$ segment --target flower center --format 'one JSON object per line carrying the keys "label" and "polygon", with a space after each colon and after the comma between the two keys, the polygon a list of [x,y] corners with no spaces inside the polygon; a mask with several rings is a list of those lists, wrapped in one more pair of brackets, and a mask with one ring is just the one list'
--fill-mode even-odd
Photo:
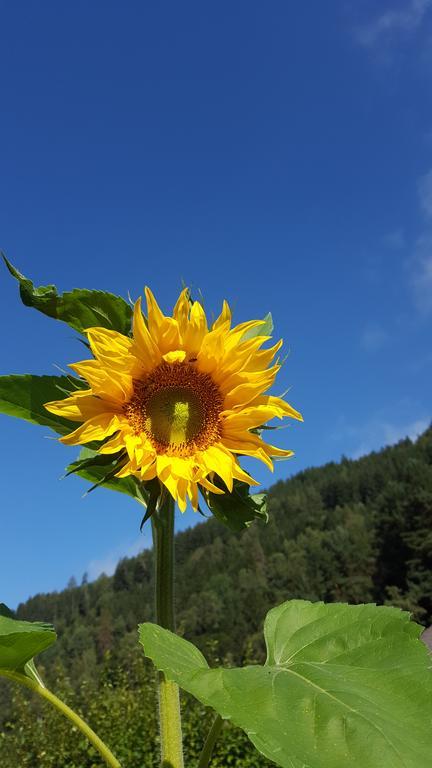
{"label": "flower center", "polygon": [[209,375],[201,373],[190,363],[168,363],[164,362],[143,380],[134,382],[134,395],[125,408],[125,412],[136,435],[145,432],[158,452],[184,456],[192,455],[196,450],[203,450],[217,440],[220,435],[220,413],[222,409],[222,398],[217,386]]}
{"label": "flower center", "polygon": [[154,437],[158,443],[175,446],[191,441],[199,434],[203,426],[204,416],[200,400],[193,391],[178,386],[160,390],[150,397],[146,405],[146,432]]}

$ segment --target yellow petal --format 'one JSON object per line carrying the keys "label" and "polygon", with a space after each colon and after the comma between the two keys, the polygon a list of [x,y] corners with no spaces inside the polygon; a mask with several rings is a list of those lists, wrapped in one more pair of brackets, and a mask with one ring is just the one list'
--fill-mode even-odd
{"label": "yellow petal", "polygon": [[182,335],[182,342],[190,357],[195,357],[200,349],[205,336],[208,332],[207,321],[204,310],[200,302],[195,301],[192,305],[190,311],[189,319],[185,329]]}
{"label": "yellow petal", "polygon": [[183,336],[187,328],[190,306],[190,297],[189,289],[185,288],[180,294],[173,311],[173,316],[177,322],[179,329],[181,335]]}
{"label": "yellow petal", "polygon": [[196,512],[198,509],[198,486],[196,482],[189,482],[188,487],[188,495],[191,502],[192,507]]}
{"label": "yellow petal", "polygon": [[85,379],[90,384],[93,394],[99,395],[104,399],[119,403],[124,403],[132,396],[133,390],[132,378],[131,376],[112,369],[104,368],[98,360],[86,360],[68,366]]}
{"label": "yellow petal", "polygon": [[242,432],[237,432],[233,431],[228,431],[223,436],[221,440],[224,446],[234,453],[252,456],[261,460],[272,470],[273,466],[271,459],[272,457],[287,458],[293,456],[293,451],[282,449],[268,444],[259,437],[259,436],[246,431]]}
{"label": "yellow petal", "polygon": [[203,487],[211,492],[217,494],[222,495],[226,492],[225,491],[216,486],[212,483],[206,478],[202,477],[199,482]]}
{"label": "yellow petal", "polygon": [[175,501],[177,501],[178,495],[178,487],[179,479],[168,472],[168,474],[166,474],[162,478],[157,469],[157,474],[162,483],[164,484]]}
{"label": "yellow petal", "polygon": [[181,343],[178,325],[176,320],[163,314],[158,305],[155,298],[150,289],[146,286],[145,290],[147,301],[149,330],[152,337],[163,354],[170,351],[181,348]]}
{"label": "yellow petal", "polygon": [[141,297],[139,297],[134,306],[133,323],[133,352],[137,355],[147,371],[151,370],[159,364],[161,360],[161,353],[156,343],[153,339],[144,321],[141,308]]}
{"label": "yellow petal", "polygon": [[203,462],[209,471],[213,471],[219,475],[231,493],[233,486],[233,468],[234,460],[230,452],[225,449],[220,442],[209,447],[200,454]]}
{"label": "yellow petal", "polygon": [[223,381],[219,382],[219,387],[224,394],[226,395],[242,384],[254,384],[267,385],[267,387],[273,382],[281,366],[276,365],[263,371],[234,372],[230,375],[225,377]]}
{"label": "yellow petal", "polygon": [[115,331],[99,327],[85,329],[91,350],[96,359],[100,360],[106,365],[122,370],[129,369],[135,362],[131,354],[132,342],[129,338]]}
{"label": "yellow petal", "polygon": [[294,451],[287,449],[282,449],[272,445],[267,444],[263,440],[263,449],[270,457],[275,458],[289,458],[294,456]]}
{"label": "yellow petal", "polygon": [[247,407],[235,413],[230,412],[222,421],[222,430],[224,432],[230,429],[236,431],[246,430],[258,427],[277,416],[277,411],[275,414],[275,409],[270,406],[258,406],[254,407]]}
{"label": "yellow petal", "polygon": [[253,399],[262,394],[271,387],[278,372],[278,366],[270,369],[263,375],[255,377],[247,377],[240,374],[238,380],[241,382],[236,385],[234,380],[227,384],[227,389],[224,400],[224,410],[228,410],[240,405],[248,405]]}
{"label": "yellow petal", "polygon": [[153,479],[157,477],[156,468],[156,463],[154,460],[153,463],[149,465],[150,466],[144,470],[146,471],[142,471],[140,475],[142,481],[145,481]]}
{"label": "yellow petal", "polygon": [[213,324],[212,329],[217,329],[222,326],[227,329],[229,329],[231,322],[232,316],[230,307],[226,300],[224,300],[222,309],[221,313],[218,317]]}
{"label": "yellow petal", "polygon": [[282,347],[283,341],[281,340],[272,347],[259,351],[253,353],[243,367],[243,371],[258,371],[263,370],[268,367],[273,360],[276,354],[280,349]]}
{"label": "yellow petal", "polygon": [[143,466],[147,466],[155,459],[156,453],[154,448],[151,442],[145,434],[141,434],[138,441],[135,445],[134,451],[137,465],[141,467],[141,472],[143,467]]}
{"label": "yellow petal", "polygon": [[235,462],[233,468],[233,476],[234,478],[246,483],[250,486],[258,486],[261,484],[251,477],[248,473],[243,470],[237,462]]}
{"label": "yellow petal", "polygon": [[218,367],[213,374],[215,381],[223,383],[227,381],[231,376],[241,373],[246,370],[250,370],[258,374],[264,373],[259,367],[249,369],[249,363],[254,357],[256,351],[269,337],[257,337],[244,343],[239,344],[234,351],[229,349],[224,342],[224,352],[219,362]]}
{"label": "yellow petal", "polygon": [[241,340],[248,331],[265,324],[265,320],[254,320],[242,323],[234,327],[230,332],[228,336],[227,349],[232,349],[239,344]]}
{"label": "yellow petal", "polygon": [[249,407],[261,406],[270,407],[274,410],[276,416],[281,417],[290,417],[303,422],[303,416],[289,404],[281,398],[272,396],[268,396],[262,395],[250,402]]}
{"label": "yellow petal", "polygon": [[140,478],[143,480],[153,479],[156,475],[156,464],[154,456],[147,456],[147,458],[136,464],[138,468]]}
{"label": "yellow petal", "polygon": [[75,421],[82,422],[95,415],[109,411],[114,411],[115,407],[112,403],[108,403],[100,398],[94,396],[90,390],[84,390],[78,394],[59,400],[46,403],[43,405],[48,411],[71,421]]}
{"label": "yellow petal", "polygon": [[125,448],[125,435],[123,432],[119,432],[119,433],[102,445],[98,450],[99,453],[104,454],[112,454],[116,453]]}
{"label": "yellow petal", "polygon": [[263,461],[272,472],[273,470],[273,464],[270,458],[264,448],[264,444],[262,440],[256,436],[248,432],[238,433],[233,432],[225,435],[221,438],[221,441],[225,447],[234,453],[252,457]]}
{"label": "yellow petal", "polygon": [[68,435],[60,438],[60,442],[69,445],[75,445],[84,444],[94,440],[102,440],[121,428],[126,421],[111,413],[105,413],[94,417],[88,420],[74,431]]}
{"label": "yellow petal", "polygon": [[220,361],[224,354],[224,346],[227,335],[222,326],[209,332],[204,338],[200,349],[197,355],[197,367],[200,372],[207,373],[212,373],[217,370]]}
{"label": "yellow petal", "polygon": [[132,474],[136,474],[136,466],[134,462],[127,462],[124,466],[120,468],[118,472],[115,475],[116,477],[121,478],[126,477]]}
{"label": "yellow petal", "polygon": [[177,486],[177,502],[180,510],[183,514],[186,510],[187,502],[188,482],[183,478],[179,478]]}
{"label": "yellow petal", "polygon": [[167,353],[162,356],[164,361],[168,363],[183,362],[186,356],[186,352],[183,350],[175,350]]}
{"label": "yellow petal", "polygon": [[164,482],[165,478],[171,473],[171,459],[165,454],[160,454],[162,455],[157,455],[156,460],[157,473],[159,478]]}
{"label": "yellow petal", "polygon": [[181,478],[188,480],[192,480],[194,476],[193,470],[194,464],[194,460],[190,457],[180,457],[175,456],[171,457],[170,456],[171,468],[172,473]]}

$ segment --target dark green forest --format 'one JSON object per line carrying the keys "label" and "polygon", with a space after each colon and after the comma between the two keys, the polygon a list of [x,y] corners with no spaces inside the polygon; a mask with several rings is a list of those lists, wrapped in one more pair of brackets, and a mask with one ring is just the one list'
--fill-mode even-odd
{"label": "dark green forest", "polygon": [[[176,536],[178,631],[198,645],[210,661],[223,660],[227,665],[261,660],[264,652],[261,631],[264,616],[272,606],[296,596],[312,600],[389,603],[411,611],[415,619],[426,626],[432,621],[432,427],[414,443],[407,439],[396,445],[354,461],[347,459],[304,471],[286,481],[276,483],[269,491],[269,523],[256,522],[241,534],[234,534],[213,518]],[[70,584],[66,591],[37,595],[18,607],[17,617],[53,623],[60,639],[38,663],[50,687],[81,713],[107,742],[126,768],[143,768],[159,764],[152,668],[143,658],[137,642],[137,623],[153,619],[153,552],[145,551],[136,557],[120,561],[113,577],[102,576],[92,583]],[[32,767],[90,768],[102,765],[96,754],[57,712],[7,683],[0,682],[0,756],[2,768]],[[240,731],[226,726],[211,765],[257,768],[271,764],[258,756]],[[212,715],[186,695],[183,700],[187,765],[195,764]]]}

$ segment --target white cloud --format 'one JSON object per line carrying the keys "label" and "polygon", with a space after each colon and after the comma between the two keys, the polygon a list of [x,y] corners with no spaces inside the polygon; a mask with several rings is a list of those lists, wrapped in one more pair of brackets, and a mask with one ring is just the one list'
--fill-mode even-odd
{"label": "white cloud", "polygon": [[89,580],[94,580],[103,573],[110,577],[113,574],[120,559],[124,557],[131,557],[135,556],[141,551],[147,547],[151,546],[151,542],[149,538],[142,535],[127,546],[120,546],[107,553],[100,558],[90,561],[86,569]]}
{"label": "white cloud", "polygon": [[356,35],[358,42],[363,45],[369,47],[380,44],[384,41],[391,42],[399,35],[412,33],[419,27],[428,11],[432,6],[432,0],[411,0],[404,4],[403,8],[397,9],[389,9],[378,16],[372,21],[364,25],[357,28]]}
{"label": "white cloud", "polygon": [[420,418],[407,423],[398,424],[377,420],[361,427],[357,432],[361,437],[361,441],[356,449],[352,452],[351,457],[356,459],[371,452],[396,443],[403,439],[407,438],[414,440],[428,428],[429,424],[429,420],[425,418]]}
{"label": "white cloud", "polygon": [[383,348],[388,340],[388,333],[381,326],[370,326],[365,328],[362,334],[361,333],[360,343],[363,349],[374,352]]}

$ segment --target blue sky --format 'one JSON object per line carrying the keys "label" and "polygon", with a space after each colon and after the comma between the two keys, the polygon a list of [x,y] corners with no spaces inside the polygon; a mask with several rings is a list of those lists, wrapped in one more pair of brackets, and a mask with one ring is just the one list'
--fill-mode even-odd
{"label": "blue sky", "polygon": [[[0,2],[2,37],[0,77],[0,245],[14,264],[38,284],[55,283],[59,289],[94,287],[136,297],[148,283],[169,311],[184,281],[203,292],[207,307],[217,311],[224,296],[233,304],[238,322],[273,311],[276,331],[291,352],[277,385],[304,414],[305,422],[278,433],[280,444],[293,448],[297,457],[276,467],[275,478],[285,478],[306,467],[361,454],[422,431],[431,421],[432,223],[432,0],[384,2],[245,2],[208,4],[196,2],[27,2]],[[141,508],[131,500],[103,490],[82,499],[85,481],[59,478],[77,451],[60,446],[45,429],[1,416],[3,469],[1,527],[0,598],[13,606],[36,592],[63,588],[70,576],[111,572],[117,559],[149,544],[149,532],[138,535]],[[2,338],[1,373],[50,373],[83,356],[72,330],[20,305],[14,280],[3,270],[0,282]],[[179,527],[193,524],[197,518],[191,512],[177,519]],[[257,477],[269,485],[272,477],[258,468]]]}

